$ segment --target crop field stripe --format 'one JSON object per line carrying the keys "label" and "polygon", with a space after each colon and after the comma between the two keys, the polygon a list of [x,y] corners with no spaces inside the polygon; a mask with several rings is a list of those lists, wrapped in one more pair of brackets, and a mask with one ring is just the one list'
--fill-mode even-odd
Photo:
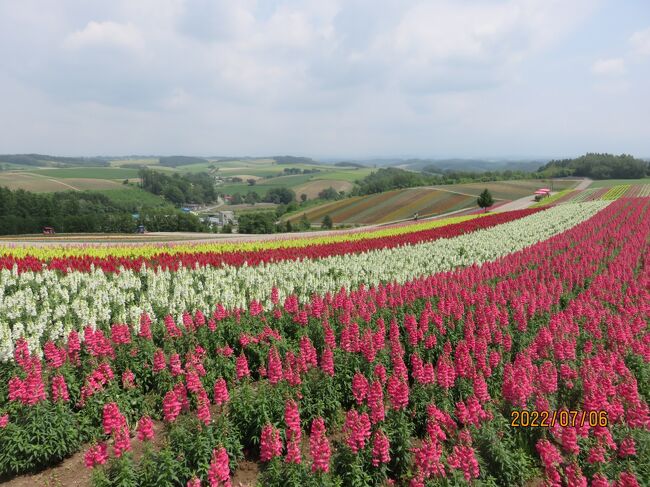
{"label": "crop field stripe", "polygon": [[617,185],[619,186],[614,186],[609,189],[606,193],[602,195],[602,199],[607,200],[613,200],[617,199],[621,197],[630,189],[630,185]]}
{"label": "crop field stripe", "polygon": [[341,211],[345,211],[348,207],[353,207],[363,201],[363,197],[353,197],[351,198],[324,205],[307,212],[308,218],[312,221],[321,220],[325,215],[329,214],[335,222],[339,223],[342,220],[337,216]]}
{"label": "crop field stripe", "polygon": [[584,201],[597,191],[597,189],[595,188],[588,189],[590,188],[583,190],[579,190],[571,200],[568,200],[572,203],[579,203]]}
{"label": "crop field stripe", "polygon": [[348,205],[342,205],[340,209],[333,215],[334,220],[338,222],[348,222],[357,223],[361,221],[364,212],[371,211],[377,206],[385,204],[387,201],[392,200],[398,195],[398,191],[391,191],[359,198]]}
{"label": "crop field stripe", "polygon": [[[380,204],[376,203],[369,208],[355,216],[354,221],[361,223],[391,221],[393,220],[384,218],[390,208],[395,208],[394,212],[401,216],[392,219],[395,220],[402,219],[406,213],[406,207],[414,201],[424,196],[425,198],[428,196],[426,191],[407,189],[394,194],[391,199],[384,201]],[[412,216],[412,212],[411,214],[407,216]]]}
{"label": "crop field stripe", "polygon": [[426,216],[445,213],[472,206],[476,203],[476,199],[474,197],[451,193],[448,193],[448,196],[442,201],[438,203],[433,203],[421,209],[422,216]]}
{"label": "crop field stripe", "polygon": [[572,200],[580,191],[581,190],[567,189],[569,190],[564,190],[561,197],[556,200],[555,200],[554,204],[561,204]]}
{"label": "crop field stripe", "polygon": [[[384,217],[378,216],[379,221],[391,221],[406,218],[410,218],[416,212],[422,217],[426,216],[432,213],[443,213],[450,210],[447,209],[455,205],[447,203],[451,200],[458,199],[467,201],[467,197],[451,193],[440,192],[435,190],[429,190],[429,191],[419,194],[409,202],[405,202],[403,206],[385,215]],[[435,208],[435,210],[430,210],[430,208]]]}
{"label": "crop field stripe", "polygon": [[608,192],[608,188],[596,188],[593,193],[589,194],[585,200],[583,201],[593,201],[602,200],[603,195],[607,193]]}
{"label": "crop field stripe", "polygon": [[387,213],[385,210],[376,215],[375,220],[382,222],[388,222],[410,217],[422,208],[424,203],[429,201],[432,199],[438,202],[441,198],[441,193],[434,190],[415,191],[410,194],[408,198],[404,198],[396,209]]}

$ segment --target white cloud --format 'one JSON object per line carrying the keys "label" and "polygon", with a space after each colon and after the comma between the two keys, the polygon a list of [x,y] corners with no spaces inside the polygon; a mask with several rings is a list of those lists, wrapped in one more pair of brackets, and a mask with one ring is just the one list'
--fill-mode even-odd
{"label": "white cloud", "polygon": [[600,59],[594,62],[591,68],[592,73],[599,76],[620,76],[626,74],[625,60],[622,58],[613,58],[609,59]]}
{"label": "white cloud", "polygon": [[131,23],[122,24],[111,21],[100,22],[90,21],[84,29],[71,33],[64,41],[64,46],[73,49],[78,49],[86,47],[105,46],[116,46],[131,49],[141,49],[144,45],[142,36],[137,28]]}
{"label": "white cloud", "polygon": [[[242,153],[301,152],[312,155],[416,152],[428,156],[447,150],[447,154],[518,149],[546,150],[553,141],[571,146],[578,126],[586,135],[596,123],[591,110],[605,99],[600,91],[584,89],[583,72],[572,69],[577,63],[602,58],[593,66],[597,87],[629,86],[607,113],[633,112],[629,119],[638,122],[650,109],[639,80],[647,79],[646,65],[630,54],[647,52],[648,31],[633,34],[614,29],[600,32],[592,26],[603,20],[597,5],[611,0],[213,0],[115,0],[104,2],[22,0],[18,2],[0,2],[0,92],[5,93],[7,117],[0,119],[0,144],[8,151],[59,151],[107,152]],[[629,37],[629,52],[619,55],[589,50],[591,36],[599,36],[605,44]],[[574,112],[576,123],[559,130],[554,111],[574,108],[580,96],[585,98]],[[647,132],[647,124],[635,123],[628,133]],[[648,132],[637,144],[647,147]],[[66,113],[64,125],[57,125],[62,113]]]}
{"label": "white cloud", "polygon": [[635,32],[630,38],[630,42],[635,53],[642,56],[650,56],[650,28],[644,30]]}

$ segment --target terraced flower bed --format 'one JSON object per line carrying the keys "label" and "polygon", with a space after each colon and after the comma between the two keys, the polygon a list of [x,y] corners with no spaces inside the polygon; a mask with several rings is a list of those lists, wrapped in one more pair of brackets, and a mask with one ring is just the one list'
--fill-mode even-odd
{"label": "terraced flower bed", "polygon": [[[78,451],[92,475],[78,475],[92,485],[235,485],[243,467],[255,465],[254,483],[265,486],[424,485],[643,485],[650,476],[650,410],[648,406],[650,277],[650,198],[622,198],[477,218],[441,227],[349,242],[342,254],[302,255],[299,265],[292,258],[235,264],[126,268],[115,272],[81,269],[0,270],[0,479],[49,468]],[[300,252],[311,247],[280,247],[257,252]]]}

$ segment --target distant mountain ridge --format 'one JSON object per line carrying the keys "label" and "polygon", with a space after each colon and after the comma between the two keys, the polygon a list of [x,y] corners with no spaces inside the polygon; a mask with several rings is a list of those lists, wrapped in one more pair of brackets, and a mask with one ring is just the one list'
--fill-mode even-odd
{"label": "distant mountain ridge", "polygon": [[69,157],[55,156],[40,154],[5,154],[0,156],[0,163],[7,163],[19,165],[41,167],[54,167],[105,166],[109,166],[109,159],[102,157]]}
{"label": "distant mountain ridge", "polygon": [[394,167],[414,171],[419,171],[436,172],[435,169],[442,171],[448,170],[474,172],[499,171],[509,170],[518,171],[534,172],[549,161],[549,159],[530,159],[530,160],[463,158],[370,158],[368,159],[345,159],[348,161],[368,167]]}

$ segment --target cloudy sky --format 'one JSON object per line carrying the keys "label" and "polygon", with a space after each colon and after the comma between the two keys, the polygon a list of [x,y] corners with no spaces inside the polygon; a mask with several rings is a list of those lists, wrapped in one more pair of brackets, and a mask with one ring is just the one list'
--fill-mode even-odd
{"label": "cloudy sky", "polygon": [[650,0],[307,0],[295,1],[249,0],[0,0],[0,153],[40,152],[64,155],[171,154],[204,155],[257,155],[286,154],[332,157],[420,156],[429,157],[548,157],[576,155],[588,151],[624,152],[650,157]]}

